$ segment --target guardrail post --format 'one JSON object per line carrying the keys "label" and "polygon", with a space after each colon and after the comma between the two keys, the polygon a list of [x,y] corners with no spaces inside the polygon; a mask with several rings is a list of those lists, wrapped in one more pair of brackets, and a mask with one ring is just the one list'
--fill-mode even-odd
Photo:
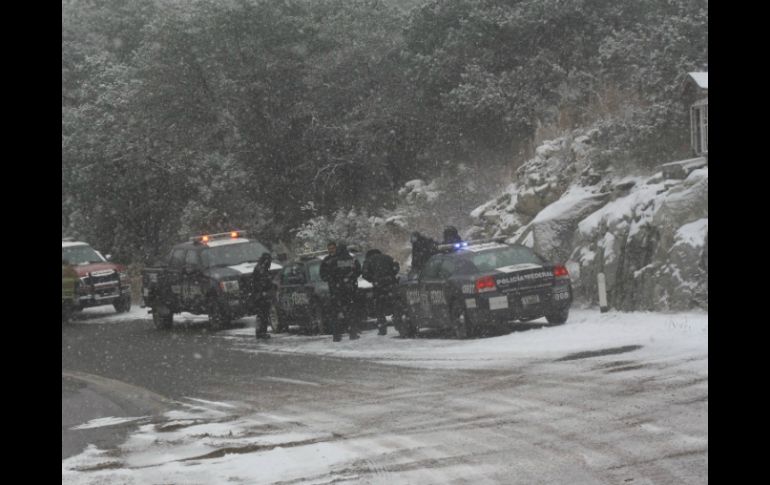
{"label": "guardrail post", "polygon": [[603,313],[608,311],[609,309],[607,301],[606,285],[605,274],[601,271],[597,276],[598,287],[599,297],[599,301],[600,311]]}

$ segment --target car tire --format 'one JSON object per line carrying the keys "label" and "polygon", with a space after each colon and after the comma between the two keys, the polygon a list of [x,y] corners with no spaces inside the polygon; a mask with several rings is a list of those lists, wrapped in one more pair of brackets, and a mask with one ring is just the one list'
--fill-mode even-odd
{"label": "car tire", "polygon": [[286,333],[289,327],[288,322],[287,316],[274,306],[273,306],[271,310],[270,318],[271,326],[273,330],[273,333]]}
{"label": "car tire", "polygon": [[315,302],[311,304],[310,314],[311,318],[311,330],[314,334],[323,335],[327,332],[327,326],[324,317],[322,308],[318,302]]}
{"label": "car tire", "polygon": [[131,307],[131,298],[130,294],[120,298],[113,303],[114,308],[117,313],[125,313],[130,311]]}
{"label": "car tire", "polygon": [[62,323],[63,325],[69,323],[72,314],[72,310],[71,305],[63,304],[62,307]]}
{"label": "car tire", "polygon": [[467,316],[467,312],[463,305],[459,303],[453,303],[450,308],[450,313],[452,320],[452,327],[456,338],[461,339],[465,339],[471,337],[475,334],[475,329]]}
{"label": "car tire", "polygon": [[396,324],[394,321],[394,326],[399,333],[401,338],[409,338],[411,339],[416,337],[417,331],[416,325],[413,322],[407,315],[402,315],[400,323]]}
{"label": "car tire", "polygon": [[153,322],[156,328],[160,330],[166,330],[171,328],[173,324],[173,313],[164,307],[153,307],[152,310]]}
{"label": "car tire", "polygon": [[209,318],[209,328],[212,330],[218,330],[230,324],[231,318],[222,304],[214,300],[210,305],[208,314]]}
{"label": "car tire", "polygon": [[569,308],[565,308],[552,313],[545,315],[545,316],[549,324],[557,325],[566,323],[568,319],[569,313]]}

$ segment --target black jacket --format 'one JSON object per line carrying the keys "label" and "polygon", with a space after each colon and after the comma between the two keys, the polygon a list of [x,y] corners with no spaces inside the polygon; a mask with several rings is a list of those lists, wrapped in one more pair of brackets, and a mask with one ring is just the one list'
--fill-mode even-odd
{"label": "black jacket", "polygon": [[412,269],[416,271],[421,271],[424,266],[430,258],[433,255],[438,253],[437,245],[436,241],[431,238],[420,235],[416,239],[412,244]]}
{"label": "black jacket", "polygon": [[329,289],[332,294],[341,294],[343,293],[354,294],[357,288],[357,280],[361,273],[361,264],[341,245],[334,256],[330,255],[326,256],[322,262],[320,268],[320,275],[321,279],[329,284]]}
{"label": "black jacket", "polygon": [[275,289],[275,285],[273,281],[273,277],[269,272],[271,261],[269,258],[262,257],[255,267],[252,274],[253,290],[256,297],[266,297]]}
{"label": "black jacket", "polygon": [[394,261],[392,257],[378,251],[374,254],[368,255],[363,265],[362,272],[362,277],[377,287],[382,286],[392,285],[397,283],[397,276],[400,266],[398,262]]}

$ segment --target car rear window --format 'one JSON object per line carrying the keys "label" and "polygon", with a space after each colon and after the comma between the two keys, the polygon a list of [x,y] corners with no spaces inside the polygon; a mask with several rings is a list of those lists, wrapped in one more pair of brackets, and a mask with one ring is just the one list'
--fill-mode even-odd
{"label": "car rear window", "polygon": [[519,264],[529,263],[542,265],[546,262],[527,246],[512,246],[505,248],[492,250],[474,254],[468,258],[478,270],[480,272],[484,272],[493,270],[497,268]]}

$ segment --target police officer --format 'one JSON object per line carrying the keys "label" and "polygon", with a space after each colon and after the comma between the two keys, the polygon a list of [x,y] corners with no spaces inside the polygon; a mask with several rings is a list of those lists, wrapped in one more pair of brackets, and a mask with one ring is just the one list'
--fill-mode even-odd
{"label": "police officer", "polygon": [[346,326],[349,330],[350,340],[359,339],[354,309],[357,286],[357,280],[361,273],[361,265],[348,251],[345,243],[338,246],[334,242],[330,242],[327,246],[329,253],[322,262],[320,268],[320,276],[322,280],[328,283],[332,307],[335,313],[332,323],[333,342],[340,342]]}
{"label": "police officer", "polygon": [[410,240],[412,244],[412,257],[411,272],[420,272],[430,257],[438,252],[436,241],[429,237],[425,236],[415,230],[411,236]]}
{"label": "police officer", "polygon": [[397,299],[397,277],[400,267],[399,263],[393,260],[391,256],[384,254],[379,249],[372,249],[367,251],[362,270],[362,277],[373,284],[373,295],[379,335],[387,335],[387,327],[386,314],[392,314],[395,320],[400,320],[401,314]]}
{"label": "police officer", "polygon": [[442,244],[452,244],[462,242],[462,238],[459,235],[457,228],[453,226],[448,226],[444,229],[443,236],[443,240]]}
{"label": "police officer", "polygon": [[269,271],[272,263],[272,256],[268,253],[263,253],[253,271],[253,294],[257,315],[256,339],[269,339],[270,335],[267,333],[267,329],[275,285],[272,277]]}

